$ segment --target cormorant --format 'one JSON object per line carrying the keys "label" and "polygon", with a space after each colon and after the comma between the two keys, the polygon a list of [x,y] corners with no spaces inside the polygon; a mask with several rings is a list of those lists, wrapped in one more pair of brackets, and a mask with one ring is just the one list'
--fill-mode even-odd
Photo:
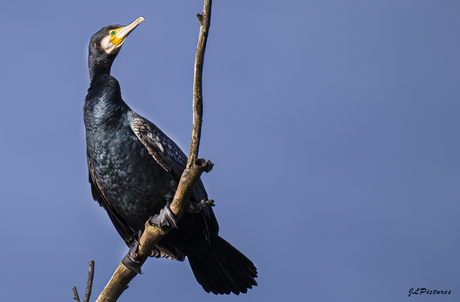
{"label": "cormorant", "polygon": [[[84,103],[84,119],[86,130],[87,156],[90,183],[93,197],[107,212],[117,231],[131,249],[135,247],[147,221],[162,210],[163,219],[169,219],[165,214],[174,195],[181,175],[186,165],[187,157],[175,143],[151,122],[136,113],[122,100],[119,83],[110,73],[112,64],[127,36],[145,19],[141,16],[127,26],[116,25],[106,26],[92,36],[89,45],[89,70],[91,83]],[[199,214],[185,213],[174,228],[163,238],[152,252],[151,256],[169,258],[182,261],[187,257],[196,278],[206,292],[211,292],[215,294],[246,293],[248,288],[256,285],[257,269],[249,259],[218,235],[218,223],[211,207],[205,207]],[[207,200],[207,194],[201,179],[196,185],[190,197],[191,202],[198,203],[203,200]]]}

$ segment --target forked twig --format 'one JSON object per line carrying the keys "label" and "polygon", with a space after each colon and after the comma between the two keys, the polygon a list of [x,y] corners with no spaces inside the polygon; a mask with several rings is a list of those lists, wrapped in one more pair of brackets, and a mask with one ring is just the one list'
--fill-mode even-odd
{"label": "forked twig", "polygon": [[[95,261],[91,260],[89,262],[89,267],[87,285],[86,290],[83,302],[89,302],[89,301],[91,294],[93,280],[94,274],[94,262]],[[78,302],[80,302],[80,299],[77,290],[75,286],[73,286],[72,289],[74,293],[74,299]]]}

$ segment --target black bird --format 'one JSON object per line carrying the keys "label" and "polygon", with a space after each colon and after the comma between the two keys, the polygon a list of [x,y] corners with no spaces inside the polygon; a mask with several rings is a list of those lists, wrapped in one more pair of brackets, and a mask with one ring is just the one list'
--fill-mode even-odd
{"label": "black bird", "polygon": [[[89,45],[89,70],[91,83],[84,103],[84,119],[86,130],[87,156],[90,183],[93,197],[107,212],[117,231],[131,249],[135,248],[147,220],[155,222],[154,215],[160,214],[160,220],[171,224],[175,223],[168,215],[169,204],[174,196],[180,177],[186,165],[187,157],[175,143],[151,122],[131,110],[121,97],[120,86],[117,80],[110,75],[111,66],[126,38],[145,18],[139,17],[127,26],[113,25],[105,27],[92,36]],[[152,252],[151,256],[169,258],[182,261],[187,257],[197,281],[203,286],[204,290],[215,294],[246,293],[248,288],[256,285],[257,269],[249,259],[218,235],[219,227],[215,216],[211,207],[205,207],[199,214],[186,213],[177,223],[178,228],[174,228],[163,238]],[[200,180],[196,185],[191,196],[191,202],[198,203],[203,200],[207,200],[207,194],[203,184]]]}

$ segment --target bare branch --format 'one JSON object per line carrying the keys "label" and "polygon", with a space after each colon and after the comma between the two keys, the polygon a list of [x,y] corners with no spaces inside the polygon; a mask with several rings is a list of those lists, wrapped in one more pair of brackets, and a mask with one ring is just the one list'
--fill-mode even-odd
{"label": "bare branch", "polygon": [[198,14],[197,16],[200,22],[200,33],[198,39],[195,61],[194,74],[193,99],[193,125],[191,142],[187,165],[188,170],[191,166],[193,161],[197,159],[198,155],[201,132],[203,108],[202,97],[202,75],[205,51],[210,24],[212,0],[204,0],[204,6],[202,15]]}
{"label": "bare branch", "polygon": [[108,283],[99,296],[96,301],[112,302],[117,300],[118,298],[128,286],[128,284],[137,274],[129,269],[120,262],[117,268]]}

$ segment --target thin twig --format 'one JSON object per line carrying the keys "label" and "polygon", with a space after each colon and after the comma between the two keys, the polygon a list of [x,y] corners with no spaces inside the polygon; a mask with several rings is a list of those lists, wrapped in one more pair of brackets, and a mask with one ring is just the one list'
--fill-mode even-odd
{"label": "thin twig", "polygon": [[212,0],[205,0],[202,15],[198,14],[197,16],[200,22],[200,33],[198,39],[195,61],[194,74],[193,99],[193,122],[192,135],[187,165],[188,170],[196,159],[197,161],[201,134],[202,120],[203,109],[202,94],[202,75],[207,38],[210,26],[211,14]]}
{"label": "thin twig", "polygon": [[77,289],[74,285],[72,288],[72,289],[74,293],[74,300],[76,300],[76,302],[80,302],[80,299],[78,294]]}
{"label": "thin twig", "polygon": [[89,261],[89,266],[88,277],[87,286],[84,299],[83,302],[89,302],[90,296],[91,296],[92,286],[94,274],[94,261],[92,260]]}

